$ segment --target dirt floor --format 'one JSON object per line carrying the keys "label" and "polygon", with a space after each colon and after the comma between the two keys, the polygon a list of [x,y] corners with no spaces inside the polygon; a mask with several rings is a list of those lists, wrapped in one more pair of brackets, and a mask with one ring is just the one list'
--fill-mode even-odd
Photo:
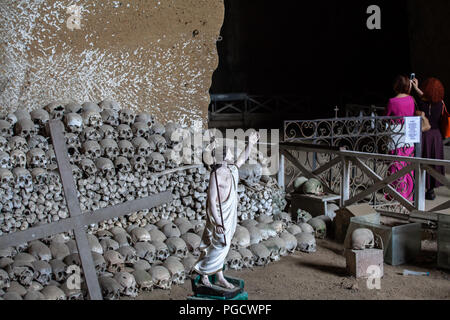
{"label": "dirt floor", "polygon": [[[226,274],[244,279],[250,300],[350,300],[422,300],[426,299],[439,300],[450,299],[450,273],[436,268],[436,242],[430,241],[423,241],[423,253],[414,264],[395,267],[385,265],[384,276],[381,281],[381,290],[367,290],[366,280],[359,280],[346,276],[345,268],[346,264],[345,259],[342,255],[343,246],[327,240],[318,240],[318,252],[313,254],[299,253],[282,258],[280,262],[272,263],[265,267],[257,267],[252,270],[246,269],[238,272],[229,270]],[[174,286],[172,291],[154,290],[153,292],[141,294],[136,300],[185,300],[191,293],[191,285],[189,280],[182,286]],[[430,272],[430,277],[405,276],[401,275],[404,269],[419,271]]]}

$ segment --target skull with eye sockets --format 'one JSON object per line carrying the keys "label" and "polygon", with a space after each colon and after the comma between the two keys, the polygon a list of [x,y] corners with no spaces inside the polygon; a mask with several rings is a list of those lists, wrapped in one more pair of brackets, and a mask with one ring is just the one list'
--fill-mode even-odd
{"label": "skull with eye sockets", "polygon": [[70,113],[65,115],[65,122],[66,126],[70,132],[77,134],[78,134],[82,133],[83,129],[83,119],[80,114],[74,113]]}
{"label": "skull with eye sockets", "polygon": [[123,140],[130,140],[134,137],[133,136],[132,130],[129,125],[125,124],[122,124],[117,127],[117,129],[119,138]]}
{"label": "skull with eye sockets", "polygon": [[112,139],[102,139],[104,140],[100,141],[100,145],[102,149],[103,153],[103,156],[112,160],[113,160],[119,156],[119,148],[116,142]]}
{"label": "skull with eye sockets", "polygon": [[126,109],[122,109],[119,113],[119,119],[121,124],[126,124],[130,126],[135,122],[135,118],[136,116],[134,112],[130,110]]}
{"label": "skull with eye sockets", "polygon": [[62,120],[64,115],[65,107],[61,102],[53,102],[49,104],[43,108],[49,113],[50,119],[55,120]]}
{"label": "skull with eye sockets", "polygon": [[135,149],[133,145],[130,141],[126,140],[120,140],[118,144],[120,154],[124,157],[131,159],[135,154]]}
{"label": "skull with eye sockets", "polygon": [[93,160],[98,158],[101,157],[102,154],[101,147],[98,142],[94,141],[86,141],[82,146],[83,152],[85,156]]}

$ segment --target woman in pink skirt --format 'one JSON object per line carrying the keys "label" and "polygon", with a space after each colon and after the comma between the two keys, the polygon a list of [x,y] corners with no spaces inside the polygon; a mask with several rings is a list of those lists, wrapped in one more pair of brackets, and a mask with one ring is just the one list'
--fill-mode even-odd
{"label": "woman in pink skirt", "polygon": [[[411,96],[412,82],[405,76],[398,76],[394,83],[394,90],[397,95],[389,101],[386,111],[386,116],[397,117],[413,117],[415,114],[415,99]],[[406,199],[412,202],[413,201],[414,179],[414,173],[412,172],[400,178],[393,183],[394,188]],[[408,145],[403,142],[404,138],[404,135],[393,135],[394,140],[391,147],[390,154],[407,157],[414,157],[414,146]],[[391,175],[401,170],[408,165],[405,161],[395,161],[389,168],[389,172]],[[398,120],[399,127],[403,125],[403,120]]]}

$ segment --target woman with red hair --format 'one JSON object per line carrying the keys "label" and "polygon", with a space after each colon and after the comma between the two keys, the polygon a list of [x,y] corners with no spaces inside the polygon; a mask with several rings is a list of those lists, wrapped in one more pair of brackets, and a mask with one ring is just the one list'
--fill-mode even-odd
{"label": "woman with red hair", "polygon": [[[414,79],[412,83],[414,88],[420,97],[417,107],[419,111],[423,112],[429,121],[432,129],[423,133],[422,140],[422,157],[425,158],[443,160],[444,156],[443,138],[440,130],[441,118],[443,113],[444,103],[443,101],[445,93],[444,87],[440,80],[433,78],[429,78],[419,87],[419,83],[417,79]],[[434,200],[436,197],[434,189],[443,185],[433,177],[427,174],[426,185],[427,189],[426,198],[428,200]],[[445,167],[434,167],[435,170],[445,176]]]}

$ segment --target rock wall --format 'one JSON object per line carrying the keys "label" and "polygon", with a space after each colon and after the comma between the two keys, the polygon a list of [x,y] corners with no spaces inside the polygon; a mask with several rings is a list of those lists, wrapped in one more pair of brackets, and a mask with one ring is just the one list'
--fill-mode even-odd
{"label": "rock wall", "polygon": [[216,45],[224,15],[223,0],[172,0],[100,1],[38,0],[24,1],[0,0],[0,111],[10,112],[21,106],[31,110],[42,107],[55,100],[70,102],[101,101],[108,98],[118,101],[122,107],[150,112],[162,123],[172,120],[191,126],[206,127],[209,96],[212,74],[218,64]]}

